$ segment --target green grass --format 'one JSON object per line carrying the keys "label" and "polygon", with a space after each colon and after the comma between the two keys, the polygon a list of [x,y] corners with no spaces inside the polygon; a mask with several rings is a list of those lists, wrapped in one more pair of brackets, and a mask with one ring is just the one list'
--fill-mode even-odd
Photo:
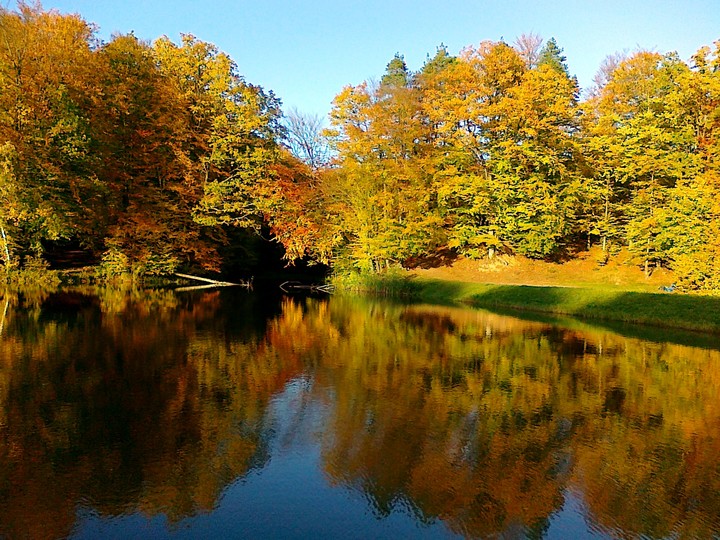
{"label": "green grass", "polygon": [[400,271],[380,275],[366,276],[355,274],[335,277],[333,281],[337,288],[399,298],[408,298],[434,304],[455,304],[460,303],[502,311],[513,310],[567,316],[589,320],[650,325],[660,328],[708,332],[720,334],[720,297],[633,291],[601,286],[584,287],[523,286],[486,284],[426,278],[417,278]]}
{"label": "green grass", "polygon": [[331,279],[331,284],[340,290],[346,290],[373,294],[375,295],[399,298],[415,298],[419,295],[420,291],[417,285],[418,281],[406,272],[398,270],[392,270],[385,273],[372,275],[353,273],[335,274]]}
{"label": "green grass", "polygon": [[689,330],[720,333],[720,297],[674,294],[649,293],[612,289],[493,285],[425,279],[418,279],[412,282],[415,289],[414,297],[426,302],[437,303],[464,303],[479,307],[515,309],[572,316],[582,318],[644,324]]}

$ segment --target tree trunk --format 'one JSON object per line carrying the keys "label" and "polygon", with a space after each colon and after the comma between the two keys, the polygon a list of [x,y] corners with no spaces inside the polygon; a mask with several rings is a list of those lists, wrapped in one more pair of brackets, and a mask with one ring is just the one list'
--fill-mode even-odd
{"label": "tree trunk", "polygon": [[2,336],[9,305],[9,298],[6,298],[4,309],[2,314],[2,318],[0,320],[0,336]]}
{"label": "tree trunk", "polygon": [[202,277],[178,273],[173,274],[184,279],[200,281],[203,282],[208,283],[214,286],[243,286],[247,284],[242,284],[220,281]]}
{"label": "tree trunk", "polygon": [[6,270],[10,265],[10,257],[8,245],[7,238],[4,227],[0,224],[0,234],[2,238],[4,251],[3,255],[4,255],[5,264]]}

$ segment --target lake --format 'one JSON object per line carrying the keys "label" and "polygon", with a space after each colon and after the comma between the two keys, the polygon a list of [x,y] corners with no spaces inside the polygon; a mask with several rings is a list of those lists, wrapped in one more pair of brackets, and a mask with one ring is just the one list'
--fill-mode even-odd
{"label": "lake", "polygon": [[630,327],[608,327],[451,307],[405,304],[339,295],[323,298],[255,294],[235,289],[198,291],[81,289],[63,292],[3,293],[0,312],[0,537],[23,538],[708,538],[720,535],[720,346],[713,337]]}

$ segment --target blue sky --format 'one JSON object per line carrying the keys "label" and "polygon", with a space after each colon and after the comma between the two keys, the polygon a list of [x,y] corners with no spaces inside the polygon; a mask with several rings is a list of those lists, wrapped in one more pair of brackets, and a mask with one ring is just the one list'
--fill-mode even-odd
{"label": "blue sky", "polygon": [[677,51],[685,60],[700,47],[720,38],[720,0],[556,0],[461,1],[457,0],[371,0],[359,1],[247,0],[165,1],[141,0],[54,0],[43,2],[44,8],[79,14],[99,26],[99,38],[108,39],[112,33],[134,32],[140,38],[150,40],[165,35],[178,42],[180,33],[190,33],[205,41],[212,42],[234,59],[246,80],[272,90],[283,100],[284,108],[295,107],[304,112],[324,115],[329,111],[333,97],[346,85],[381,76],[387,63],[396,52],[403,54],[410,68],[415,70],[421,67],[428,53],[433,54],[440,43],[446,44],[452,53],[485,40],[503,40],[512,43],[519,34],[533,32],[546,38],[553,37],[564,50],[571,73],[576,74],[582,87],[589,86],[600,62],[607,54],[642,47],[660,52]]}

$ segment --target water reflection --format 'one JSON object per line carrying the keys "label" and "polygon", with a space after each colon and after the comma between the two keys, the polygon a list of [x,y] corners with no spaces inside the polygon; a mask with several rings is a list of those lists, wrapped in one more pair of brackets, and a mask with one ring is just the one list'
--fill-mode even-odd
{"label": "water reflection", "polygon": [[179,536],[203,533],[228,536],[371,536],[561,537],[573,534],[613,537],[711,537],[720,533],[720,353],[715,349],[653,342],[586,327],[569,328],[471,310],[391,304],[354,298],[310,299],[267,299],[231,290],[195,293],[104,290],[28,295],[3,294],[0,310],[7,304],[0,339],[0,535],[41,538],[143,535]]}

